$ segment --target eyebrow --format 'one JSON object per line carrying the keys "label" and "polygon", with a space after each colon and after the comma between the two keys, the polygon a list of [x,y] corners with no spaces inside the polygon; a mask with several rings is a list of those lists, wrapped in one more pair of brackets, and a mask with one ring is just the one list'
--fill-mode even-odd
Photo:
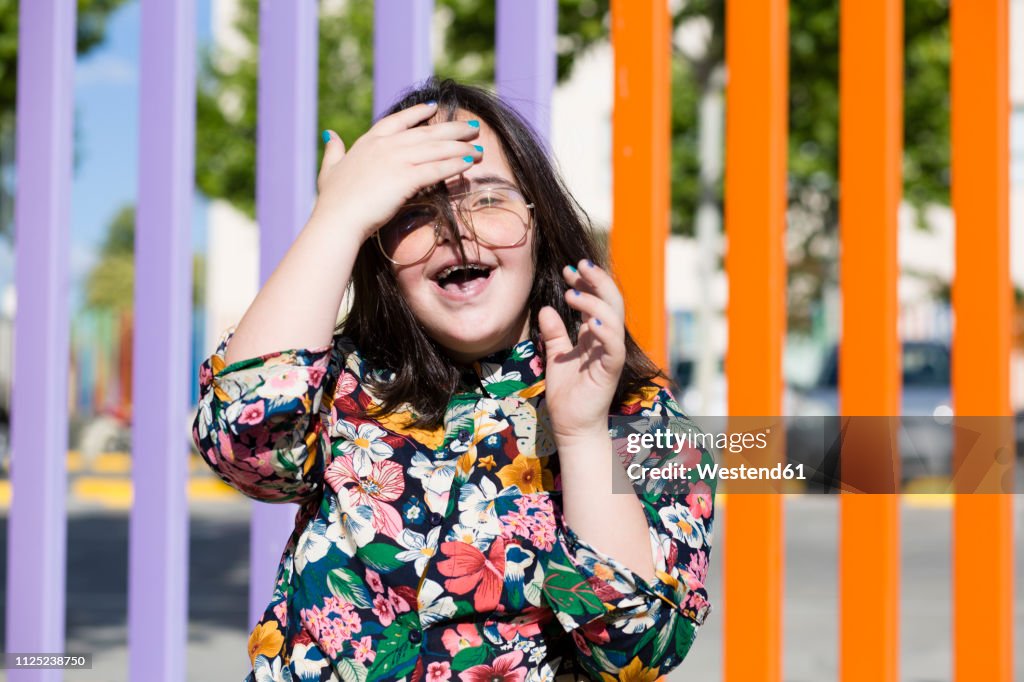
{"label": "eyebrow", "polygon": [[458,180],[454,182],[449,186],[449,190],[465,186],[468,183],[472,187],[483,185],[504,185],[515,188],[516,184],[510,180],[500,175],[488,174],[490,175],[483,175],[470,178],[465,178],[465,176],[460,176]]}

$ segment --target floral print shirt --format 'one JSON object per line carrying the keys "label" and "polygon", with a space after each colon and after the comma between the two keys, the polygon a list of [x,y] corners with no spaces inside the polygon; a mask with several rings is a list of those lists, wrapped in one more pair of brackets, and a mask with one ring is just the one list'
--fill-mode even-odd
{"label": "floral print shirt", "polygon": [[[647,520],[657,580],[648,581],[580,537],[564,522],[559,463],[544,400],[543,361],[529,340],[480,360],[464,375],[468,388],[452,397],[442,426],[433,431],[407,427],[410,411],[367,418],[375,399],[365,380],[371,370],[348,338],[337,335],[328,347],[279,351],[225,366],[224,355],[233,327],[200,369],[200,400],[192,436],[204,459],[220,478],[250,498],[273,503],[298,502],[295,528],[283,551],[270,604],[249,637],[250,682],[291,680],[517,682],[571,679],[660,681],[683,660],[710,608],[704,584],[712,541],[714,485],[697,480],[673,495],[638,494]],[[653,384],[609,415],[684,417],[669,391]]]}

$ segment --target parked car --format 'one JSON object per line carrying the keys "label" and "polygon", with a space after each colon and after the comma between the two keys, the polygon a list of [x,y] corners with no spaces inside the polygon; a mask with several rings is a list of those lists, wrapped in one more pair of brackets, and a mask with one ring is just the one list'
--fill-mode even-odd
{"label": "parked car", "polygon": [[[945,476],[951,473],[952,447],[952,420],[953,412],[950,387],[950,348],[946,343],[927,341],[915,341],[902,343],[902,380],[901,409],[899,415],[874,415],[901,417],[898,441],[901,467],[901,483],[927,476]],[[838,383],[839,349],[835,344],[829,351],[817,380],[809,387],[791,390],[788,396],[787,452],[790,462],[805,464],[805,473],[812,479],[829,487],[839,485],[840,432]]]}

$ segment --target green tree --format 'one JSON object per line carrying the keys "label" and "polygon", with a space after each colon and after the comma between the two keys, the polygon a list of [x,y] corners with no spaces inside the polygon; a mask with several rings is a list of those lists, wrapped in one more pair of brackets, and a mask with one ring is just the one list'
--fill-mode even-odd
{"label": "green tree", "polygon": [[[14,142],[18,57],[18,0],[0,0],[0,236],[10,240],[13,223],[13,184]],[[78,55],[86,54],[103,42],[109,16],[128,0],[77,0],[76,48]]]}
{"label": "green tree", "polygon": [[[110,223],[96,263],[86,276],[84,305],[87,310],[114,312],[132,310],[134,286],[134,258],[135,206],[126,204],[117,212]],[[193,287],[192,304],[194,308],[203,305],[205,292],[205,257],[200,254],[193,254]]]}

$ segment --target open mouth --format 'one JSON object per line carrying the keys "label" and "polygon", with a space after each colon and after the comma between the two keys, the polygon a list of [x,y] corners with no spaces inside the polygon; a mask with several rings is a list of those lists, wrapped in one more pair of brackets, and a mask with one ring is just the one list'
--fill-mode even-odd
{"label": "open mouth", "polygon": [[476,294],[485,286],[493,270],[490,266],[478,263],[465,263],[452,265],[438,272],[433,279],[441,289],[449,294],[461,297]]}

